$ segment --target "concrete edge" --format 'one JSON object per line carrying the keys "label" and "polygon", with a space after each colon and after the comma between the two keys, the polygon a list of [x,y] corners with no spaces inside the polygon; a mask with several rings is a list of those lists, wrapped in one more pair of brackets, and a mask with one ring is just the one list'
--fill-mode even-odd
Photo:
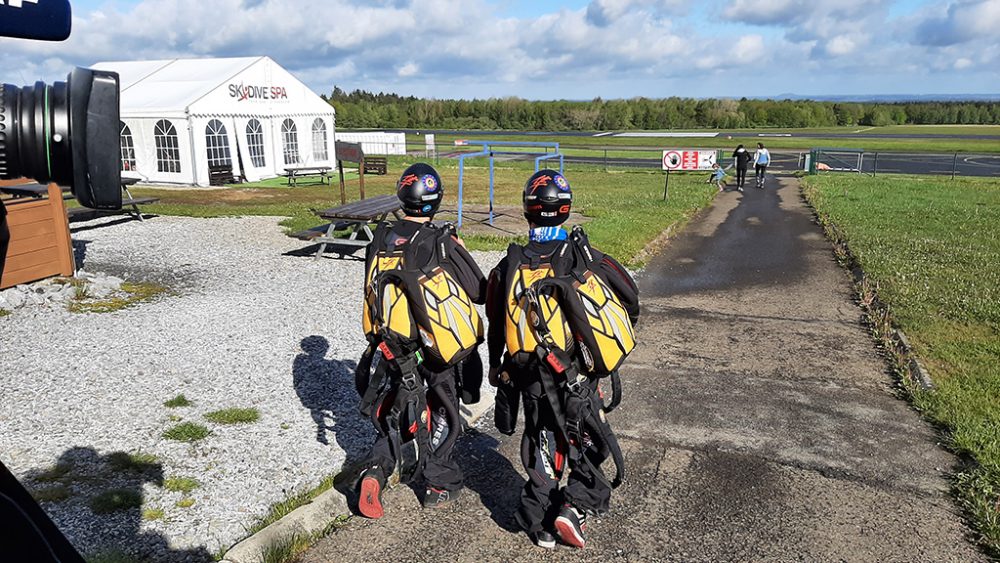
{"label": "concrete edge", "polygon": [[923,390],[932,390],[934,387],[933,381],[929,373],[919,360],[908,339],[901,329],[895,329],[894,333],[897,342],[909,359],[907,366],[911,374]]}
{"label": "concrete edge", "polygon": [[[222,563],[262,563],[264,550],[275,543],[295,537],[312,537],[324,532],[339,518],[351,515],[346,499],[337,489],[332,488],[322,493],[309,503],[298,508],[254,534],[231,547],[222,558]],[[473,427],[493,406],[489,395],[484,394],[480,401],[473,405],[462,405],[460,408],[466,427]]]}

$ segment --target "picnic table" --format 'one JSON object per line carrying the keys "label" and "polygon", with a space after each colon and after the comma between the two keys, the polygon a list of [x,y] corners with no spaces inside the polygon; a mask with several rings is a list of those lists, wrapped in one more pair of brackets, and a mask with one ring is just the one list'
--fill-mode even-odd
{"label": "picnic table", "polygon": [[[134,197],[129,190],[129,187],[139,182],[139,178],[121,177],[121,187],[123,191],[122,207],[121,211],[103,210],[98,210],[82,207],[75,207],[66,209],[69,219],[77,218],[83,215],[96,215],[113,214],[123,212],[143,221],[142,214],[139,205],[158,202],[160,198],[150,197]],[[40,184],[24,184],[26,185],[11,186],[0,188],[1,191],[17,198],[41,198],[47,195],[48,191],[47,186]],[[62,187],[64,201],[75,198],[66,187]]]}
{"label": "picnic table", "polygon": [[320,176],[320,184],[329,184],[329,173],[333,168],[329,166],[313,166],[311,167],[289,167],[285,168],[285,175],[288,180],[288,186],[296,186],[299,178],[316,176]]}
{"label": "picnic table", "polygon": [[[342,245],[354,247],[365,247],[374,239],[369,225],[383,223],[391,212],[399,220],[400,203],[396,195],[384,195],[354,202],[326,210],[314,211],[316,215],[331,223],[293,234],[297,238],[313,241],[320,245],[314,258],[319,260],[328,245]],[[335,231],[350,230],[348,238],[334,237]],[[358,238],[363,233],[366,238]]]}

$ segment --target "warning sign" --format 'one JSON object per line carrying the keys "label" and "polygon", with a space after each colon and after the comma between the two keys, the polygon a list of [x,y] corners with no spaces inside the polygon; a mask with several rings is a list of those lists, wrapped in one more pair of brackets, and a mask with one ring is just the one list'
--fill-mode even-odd
{"label": "warning sign", "polygon": [[711,169],[717,158],[717,151],[713,150],[681,149],[669,149],[663,151],[662,164],[662,170],[693,171]]}

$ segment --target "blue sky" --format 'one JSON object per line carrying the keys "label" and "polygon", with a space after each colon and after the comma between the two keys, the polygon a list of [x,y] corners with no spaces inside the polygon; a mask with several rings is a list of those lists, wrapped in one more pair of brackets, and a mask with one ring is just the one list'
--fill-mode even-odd
{"label": "blue sky", "polygon": [[518,96],[532,99],[690,96],[694,97],[859,94],[1000,93],[1000,0],[589,0],[512,0],[321,0],[74,0],[74,36],[64,44],[43,44],[0,38],[0,75],[7,82],[60,79],[73,66],[108,60],[186,57],[269,55],[320,93],[336,86],[441,98]]}

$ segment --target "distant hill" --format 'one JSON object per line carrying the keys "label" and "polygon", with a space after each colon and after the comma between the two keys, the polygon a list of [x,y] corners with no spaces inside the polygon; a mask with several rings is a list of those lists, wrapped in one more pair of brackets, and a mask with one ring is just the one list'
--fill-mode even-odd
{"label": "distant hill", "polygon": [[759,99],[792,100],[807,100],[833,102],[871,103],[903,103],[926,102],[1000,102],[1000,94],[933,94],[911,95],[900,94],[870,95],[822,95],[810,96],[787,93],[772,97]]}

